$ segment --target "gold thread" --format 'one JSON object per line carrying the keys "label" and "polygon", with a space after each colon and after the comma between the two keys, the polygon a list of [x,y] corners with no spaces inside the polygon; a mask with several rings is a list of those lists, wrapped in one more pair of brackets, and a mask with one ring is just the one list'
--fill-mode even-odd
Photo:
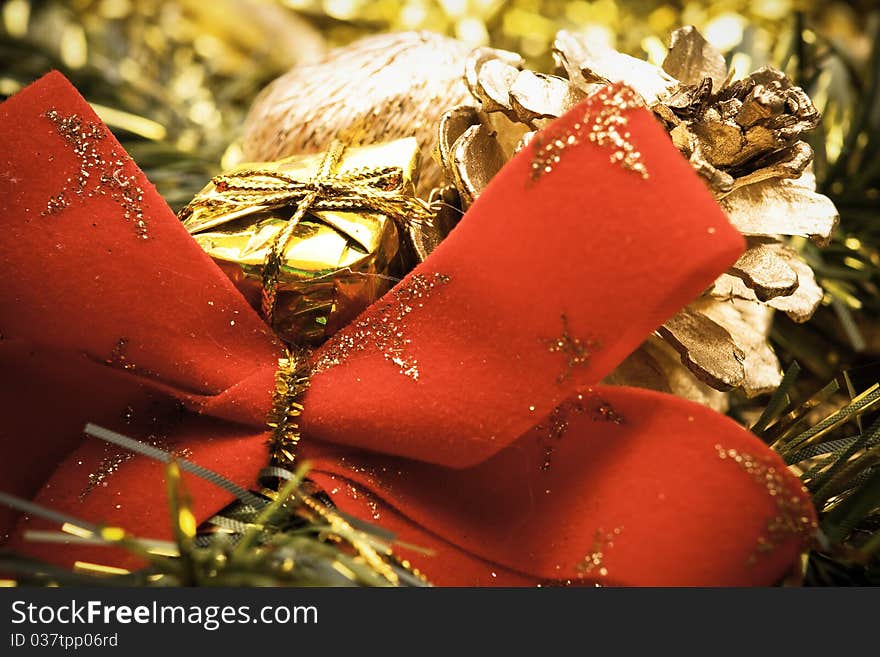
{"label": "gold thread", "polygon": [[[357,530],[340,515],[336,510],[321,503],[306,495],[300,495],[299,498],[303,503],[307,507],[330,525],[331,531],[340,537],[345,537],[351,545],[365,562],[392,584],[397,585],[399,581],[399,577],[393,569],[382,557],[364,532]],[[391,555],[390,549],[382,552],[387,556]]]}
{"label": "gold thread", "polygon": [[[265,258],[262,277],[261,309],[265,318],[271,323],[273,318],[277,297],[277,290],[281,271],[283,264],[283,254],[289,243],[297,226],[309,211],[317,200],[321,185],[326,183],[333,170],[337,167],[346,147],[340,141],[334,141],[331,145],[323,159],[318,172],[311,182],[312,187],[297,203],[296,211],[285,226],[276,236]],[[228,179],[225,185],[229,185]]]}

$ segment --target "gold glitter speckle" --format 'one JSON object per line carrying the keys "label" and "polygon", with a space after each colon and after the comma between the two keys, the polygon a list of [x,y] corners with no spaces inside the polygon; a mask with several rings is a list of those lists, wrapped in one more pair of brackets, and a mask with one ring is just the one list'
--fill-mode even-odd
{"label": "gold glitter speckle", "polygon": [[578,577],[583,578],[597,575],[605,578],[608,574],[608,569],[606,565],[606,559],[608,551],[614,546],[614,542],[621,533],[623,528],[616,528],[610,533],[606,533],[601,529],[597,529],[594,536],[593,545],[590,552],[575,567]]}
{"label": "gold glitter speckle", "polygon": [[533,139],[532,179],[535,180],[552,171],[567,149],[582,143],[585,139],[601,147],[611,147],[610,162],[637,173],[643,178],[649,177],[640,153],[630,140],[631,135],[626,129],[629,119],[623,112],[644,106],[642,99],[635,91],[626,86],[606,88],[598,92],[592,101],[586,103],[583,117],[565,132],[554,134],[552,125]]}
{"label": "gold glitter speckle", "polygon": [[371,514],[373,520],[381,520],[381,515],[379,509],[378,502],[371,496],[369,496],[366,501],[368,507],[369,507]]}
{"label": "gold glitter speckle", "polygon": [[132,362],[128,355],[129,345],[129,341],[127,337],[122,337],[117,340],[112,350],[109,357],[99,361],[107,365],[136,373],[139,375],[153,377],[158,375],[153,372]]}
{"label": "gold glitter speckle", "polygon": [[109,358],[105,360],[106,364],[118,367],[127,370],[132,370],[136,369],[136,366],[128,360],[127,355],[128,339],[123,337],[118,339],[113,349]]}
{"label": "gold glitter speckle", "polygon": [[[108,485],[107,481],[122,465],[136,456],[135,452],[127,451],[108,453],[101,461],[95,471],[89,474],[86,486],[79,495],[80,502],[84,500],[95,488]],[[190,458],[193,454],[188,448],[178,449],[169,447],[168,443],[163,439],[152,436],[143,442],[154,447],[167,451],[177,458]],[[108,444],[105,448],[108,452],[112,447]]]}
{"label": "gold glitter speckle", "polygon": [[397,366],[401,374],[416,381],[420,378],[419,362],[406,350],[411,341],[406,334],[406,319],[409,314],[423,307],[427,298],[433,294],[439,286],[449,283],[450,277],[440,273],[429,274],[415,274],[408,280],[391,290],[391,300],[377,303],[376,309],[334,337],[322,350],[313,367],[313,372],[319,372],[340,364],[352,354],[372,348],[382,352],[385,358]]}
{"label": "gold glitter speckle", "polygon": [[544,459],[540,468],[545,471],[550,469],[556,441],[560,440],[566,433],[569,427],[569,422],[572,416],[587,414],[595,422],[611,422],[615,424],[623,424],[624,418],[606,401],[593,392],[585,394],[578,393],[574,398],[566,401],[551,412],[547,419],[547,424],[539,424],[535,428],[539,433],[539,439],[544,445]]}
{"label": "gold glitter speckle", "polygon": [[787,485],[784,470],[760,461],[754,456],[732,449],[726,449],[716,443],[715,448],[720,459],[732,461],[750,475],[757,484],[763,486],[775,503],[777,514],[767,521],[766,533],[758,538],[756,549],[747,562],[755,563],[760,555],[771,552],[792,537],[799,537],[805,547],[809,542],[817,528],[815,523],[801,496],[792,493],[791,488]]}

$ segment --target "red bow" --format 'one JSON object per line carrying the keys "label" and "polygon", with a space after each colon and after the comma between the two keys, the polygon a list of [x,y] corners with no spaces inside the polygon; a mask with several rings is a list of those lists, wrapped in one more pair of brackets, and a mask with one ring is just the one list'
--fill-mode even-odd
{"label": "red bow", "polygon": [[[798,481],[761,441],[722,415],[666,394],[597,384],[662,322],[690,301],[740,255],[744,243],[646,109],[618,108],[621,88],[610,88],[558,120],[499,173],[454,231],[420,267],[315,355],[317,370],[306,396],[298,458],[312,462],[312,477],[343,511],[379,523],[410,543],[434,549],[437,555],[410,558],[437,584],[532,584],[549,580],[651,585],[773,584],[795,560],[814,514]],[[247,487],[267,461],[265,424],[282,347],[229,281],[190,237],[132,161],[62,75],[52,73],[0,106],[4,148],[0,158],[0,254],[5,265],[0,287],[3,431],[2,488],[88,520],[115,523],[145,537],[169,536],[160,465],[141,458],[125,459],[81,431],[89,420],[145,441],[159,441]],[[60,551],[19,540],[22,530],[40,524],[1,513],[0,532],[13,532],[12,546],[59,563],[109,558],[74,546]],[[200,521],[231,501],[227,494],[195,479],[189,482]],[[592,138],[582,127],[591,121],[603,125]],[[116,565],[132,565],[120,554]]]}

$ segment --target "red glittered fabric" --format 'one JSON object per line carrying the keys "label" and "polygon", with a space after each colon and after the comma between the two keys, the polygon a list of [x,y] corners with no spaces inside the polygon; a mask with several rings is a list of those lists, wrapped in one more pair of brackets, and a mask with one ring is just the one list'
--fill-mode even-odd
{"label": "red glittered fabric", "polygon": [[[739,256],[744,243],[650,114],[642,108],[620,114],[648,177],[611,161],[614,148],[585,140],[565,150],[550,172],[533,179],[533,148],[526,148],[499,173],[451,234],[421,266],[314,355],[315,374],[305,398],[299,457],[313,462],[312,475],[342,509],[394,531],[402,541],[434,551],[405,555],[434,582],[445,585],[529,585],[566,582],[629,585],[768,585],[780,579],[795,560],[804,536],[770,531],[775,520],[809,525],[814,513],[798,482],[767,447],[732,421],[695,404],[653,392],[595,385],[659,325],[695,297]],[[111,523],[151,539],[171,536],[160,464],[118,452],[81,432],[90,421],[175,451],[248,487],[267,460],[265,424],[281,344],[190,236],[88,106],[63,77],[52,73],[0,106],[4,149],[0,155],[0,321],[1,489],[87,520]],[[22,541],[23,530],[47,525],[0,510],[0,528],[13,547],[66,566],[77,560],[135,566],[129,556],[99,548],[46,546]],[[200,521],[230,502],[228,494],[187,475]],[[603,103],[594,96],[551,125],[548,136],[562,135]],[[63,130],[72,116],[91,137],[85,147]],[[82,184],[83,152],[94,155]]]}

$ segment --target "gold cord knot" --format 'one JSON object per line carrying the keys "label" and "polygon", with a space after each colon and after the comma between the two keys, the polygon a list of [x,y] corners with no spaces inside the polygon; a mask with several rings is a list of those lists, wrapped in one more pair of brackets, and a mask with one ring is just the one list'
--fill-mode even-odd
{"label": "gold cord knot", "polygon": [[[407,193],[405,172],[398,166],[369,166],[335,173],[348,144],[336,139],[329,147],[316,174],[308,181],[299,180],[281,171],[257,167],[218,175],[212,179],[213,189],[209,197],[201,197],[198,204],[210,206],[214,211],[231,214],[256,207],[267,209],[295,205],[295,210],[285,226],[276,236],[266,256],[262,273],[261,312],[271,325],[275,309],[278,286],[284,262],[284,253],[298,225],[309,212],[328,211],[373,212],[387,216],[401,227],[417,224],[431,224],[437,209],[431,204]],[[182,211],[181,218],[186,219],[186,211],[192,212],[191,207]]]}

